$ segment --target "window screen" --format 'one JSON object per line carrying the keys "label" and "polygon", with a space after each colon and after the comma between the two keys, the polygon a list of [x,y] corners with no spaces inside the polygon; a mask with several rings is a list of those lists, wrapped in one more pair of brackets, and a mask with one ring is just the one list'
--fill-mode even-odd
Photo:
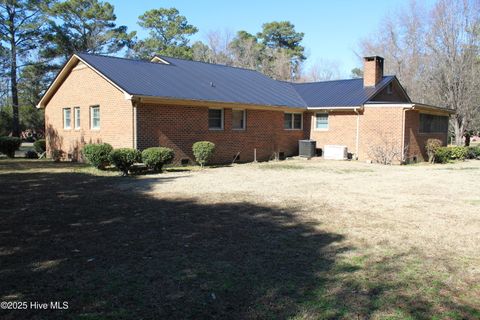
{"label": "window screen", "polygon": [[223,110],[221,109],[209,109],[209,114],[208,112],[209,119],[208,117],[209,128],[212,129],[223,129]]}
{"label": "window screen", "polygon": [[328,114],[326,113],[317,113],[316,116],[316,129],[328,129]]}
{"label": "window screen", "polygon": [[232,128],[235,129],[245,129],[245,110],[232,110]]}
{"label": "window screen", "polygon": [[419,131],[422,133],[446,133],[448,130],[448,124],[449,118],[446,116],[439,116],[427,114],[420,114],[420,126]]}

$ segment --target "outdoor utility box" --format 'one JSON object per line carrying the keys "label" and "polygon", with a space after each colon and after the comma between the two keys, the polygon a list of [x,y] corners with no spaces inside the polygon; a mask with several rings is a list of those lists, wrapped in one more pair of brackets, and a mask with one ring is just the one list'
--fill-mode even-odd
{"label": "outdoor utility box", "polygon": [[309,158],[316,156],[316,141],[314,140],[299,140],[299,156]]}
{"label": "outdoor utility box", "polygon": [[323,155],[324,159],[335,160],[347,160],[348,158],[348,151],[346,146],[340,145],[325,145]]}

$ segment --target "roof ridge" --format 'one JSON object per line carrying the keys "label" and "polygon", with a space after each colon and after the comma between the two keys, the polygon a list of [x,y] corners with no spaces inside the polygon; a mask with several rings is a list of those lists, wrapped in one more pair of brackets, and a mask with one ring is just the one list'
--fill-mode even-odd
{"label": "roof ridge", "polygon": [[[283,82],[287,82],[291,83],[295,85],[309,84],[313,84],[331,82],[348,81],[359,80],[363,80],[363,76],[362,78],[352,78],[344,79],[328,80],[320,81],[302,82],[297,82],[281,81]],[[394,77],[394,75],[384,75],[382,79],[390,77]],[[280,81],[279,79],[278,81]]]}
{"label": "roof ridge", "polygon": [[243,70],[255,72],[259,73],[273,80],[276,80],[274,79],[269,77],[255,69],[251,69],[244,67],[240,67],[223,64],[214,63],[202,61],[185,59],[183,58],[174,57],[163,55],[156,55],[156,57],[158,57],[166,59],[172,59],[181,60],[186,62],[199,63],[205,64],[213,66],[230,68]]}
{"label": "roof ridge", "polygon": [[[187,62],[196,63],[200,63],[209,65],[213,66],[231,68],[235,69],[239,69],[259,73],[273,80],[275,80],[254,69],[249,69],[249,68],[233,66],[222,64],[213,63],[195,60],[193,60],[163,55],[154,55],[157,57],[167,59],[172,59],[179,60]],[[102,54],[96,54],[85,52],[78,52],[77,54],[96,56],[107,58],[112,58],[122,60],[137,62],[147,63],[155,65],[162,65],[157,62],[148,61],[146,60],[133,58],[113,56]],[[169,64],[162,64],[167,65]]]}
{"label": "roof ridge", "polygon": [[85,55],[101,57],[106,58],[110,58],[114,59],[130,61],[135,62],[145,63],[155,65],[159,65],[159,63],[145,60],[132,58],[124,57],[113,56],[102,54],[95,54],[84,52],[77,52],[76,55]]}

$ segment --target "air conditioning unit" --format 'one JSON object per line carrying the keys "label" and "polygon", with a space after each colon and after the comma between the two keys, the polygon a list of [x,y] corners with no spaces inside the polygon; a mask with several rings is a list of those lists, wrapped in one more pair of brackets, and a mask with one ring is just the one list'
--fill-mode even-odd
{"label": "air conditioning unit", "polygon": [[324,146],[323,155],[324,159],[333,160],[347,160],[348,158],[348,153],[347,146],[339,145],[326,145]]}

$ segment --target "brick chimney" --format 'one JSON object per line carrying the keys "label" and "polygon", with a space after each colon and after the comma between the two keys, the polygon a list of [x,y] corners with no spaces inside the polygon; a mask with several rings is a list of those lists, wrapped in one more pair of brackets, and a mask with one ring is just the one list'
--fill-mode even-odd
{"label": "brick chimney", "polygon": [[367,87],[375,86],[377,84],[383,79],[384,58],[377,56],[371,56],[369,57],[364,57],[364,86]]}

